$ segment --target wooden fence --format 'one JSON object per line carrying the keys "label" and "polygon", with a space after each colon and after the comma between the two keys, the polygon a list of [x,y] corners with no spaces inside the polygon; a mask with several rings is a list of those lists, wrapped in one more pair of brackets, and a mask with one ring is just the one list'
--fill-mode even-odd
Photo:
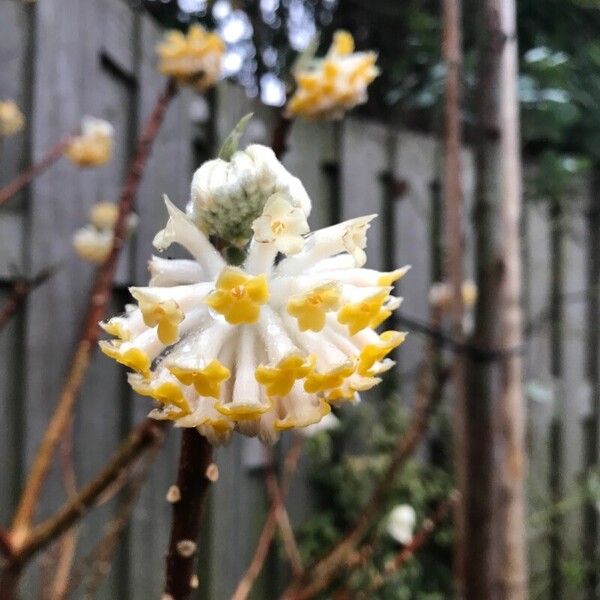
{"label": "wooden fence", "polygon": [[[115,199],[136,136],[162,85],[155,71],[153,48],[160,33],[155,24],[120,0],[43,0],[34,5],[12,0],[0,2],[0,98],[13,98],[27,111],[27,133],[5,140],[0,161],[0,184],[5,183],[75,126],[84,113],[111,120],[117,131],[116,156],[108,166],[92,171],[79,171],[63,159],[0,211],[0,303],[17,275],[32,275],[51,265],[60,264],[58,274],[30,296],[25,308],[0,334],[0,522],[7,524],[31,459],[52,411],[80,324],[93,269],[76,258],[69,243],[74,230],[85,223],[92,202]],[[527,205],[524,216],[525,310],[528,332],[526,352],[529,425],[531,511],[536,524],[551,502],[578,494],[586,468],[595,461],[590,454],[592,424],[598,421],[598,331],[591,333],[587,324],[599,321],[589,294],[593,274],[587,222],[588,195],[584,189],[565,211],[550,211],[545,203]],[[436,257],[441,219],[438,184],[440,147],[434,138],[352,118],[338,124],[295,124],[284,164],[303,181],[313,200],[312,227],[375,211],[381,215],[370,230],[369,263],[373,268],[411,263],[413,271],[402,283],[403,314],[426,322],[430,284],[439,276]],[[152,238],[166,221],[161,196],[165,192],[181,207],[187,201],[191,173],[243,114],[254,108],[256,116],[247,141],[268,142],[274,112],[251,104],[240,89],[223,83],[207,104],[184,91],[170,107],[138,194],[139,227],[120,261],[114,293],[114,311],[128,301],[127,285],[145,283]],[[263,522],[266,500],[262,478],[263,450],[256,441],[239,437],[216,453],[221,475],[211,497],[208,542],[203,544],[201,589],[214,600],[227,598],[247,565]],[[175,476],[179,433],[172,431],[134,513],[133,521],[99,597],[142,600],[159,597],[171,514],[164,495]],[[85,482],[101,467],[124,434],[148,412],[147,400],[135,398],[126,384],[124,370],[96,354],[73,421],[74,459],[78,482]],[[577,555],[582,549],[582,512],[580,506],[552,518],[553,528],[531,528],[532,585],[543,599],[551,582],[562,587],[562,597],[577,598],[577,590],[561,574],[559,560]],[[410,403],[413,373],[421,356],[423,338],[413,334],[403,347],[393,377],[401,396]],[[79,527],[78,558],[87,554],[115,507],[111,502],[95,510]],[[55,469],[46,488],[39,516],[48,515],[64,498],[59,467]],[[311,501],[300,477],[289,496],[292,520],[300,521]],[[281,569],[273,563],[256,587],[256,597],[271,598],[281,583]],[[29,570],[23,597],[36,599],[43,584],[43,570]],[[464,151],[464,195],[468,205],[473,193],[472,155]],[[467,235],[467,271],[472,267],[471,234]]]}

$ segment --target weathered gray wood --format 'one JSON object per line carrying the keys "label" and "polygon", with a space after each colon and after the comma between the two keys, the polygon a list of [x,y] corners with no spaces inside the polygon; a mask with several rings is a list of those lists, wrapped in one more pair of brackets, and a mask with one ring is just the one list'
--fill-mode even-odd
{"label": "weathered gray wood", "polygon": [[[557,413],[560,419],[562,447],[561,476],[561,487],[563,498],[579,498],[574,507],[563,516],[563,561],[580,560],[582,533],[582,509],[583,491],[580,487],[583,463],[583,423],[589,408],[589,386],[586,376],[586,324],[585,303],[581,296],[587,285],[587,265],[584,252],[585,228],[583,217],[575,210],[582,200],[574,199],[570,202],[574,214],[565,215],[563,234],[564,268],[563,277],[564,287],[561,291],[563,313],[561,379],[558,390]],[[565,578],[564,593],[570,598],[583,598],[583,591],[577,583]]]}
{"label": "weathered gray wood", "polygon": [[555,386],[551,371],[550,304],[551,259],[550,254],[550,233],[545,206],[526,204],[524,214],[525,227],[524,236],[524,317],[526,334],[525,375],[525,390],[527,395],[529,416],[528,435],[529,462],[528,481],[529,514],[535,518],[529,533],[530,587],[532,596],[542,597],[547,590],[550,565],[548,521],[540,516],[550,505],[552,501],[549,485],[550,479],[550,429],[554,412]]}
{"label": "weathered gray wood", "polygon": [[[405,182],[408,190],[401,199],[396,200],[397,206],[394,212],[395,250],[393,264],[398,266],[410,264],[413,268],[398,284],[400,294],[404,299],[401,309],[404,313],[425,322],[429,321],[428,294],[432,282],[430,271],[431,263],[429,252],[431,245],[431,233],[430,228],[432,200],[432,182],[437,179],[436,164],[436,144],[431,138],[407,132],[401,132],[396,139],[394,177]],[[411,403],[414,389],[415,373],[422,359],[425,340],[420,335],[411,334],[398,354],[398,367],[400,374],[400,389],[404,402]]]}

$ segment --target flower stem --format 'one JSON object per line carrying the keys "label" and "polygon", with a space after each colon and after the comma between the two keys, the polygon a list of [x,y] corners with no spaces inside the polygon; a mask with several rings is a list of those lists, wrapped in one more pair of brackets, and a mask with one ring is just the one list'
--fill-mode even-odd
{"label": "flower stem", "polygon": [[67,135],[47,151],[45,155],[38,161],[21,173],[11,182],[4,187],[0,189],[0,206],[6,202],[58,160],[65,152],[69,146],[72,140],[72,135]]}
{"label": "flower stem", "polygon": [[181,448],[177,479],[178,497],[173,503],[172,523],[170,541],[166,561],[166,577],[165,594],[176,600],[184,600],[190,598],[194,586],[192,582],[201,519],[204,505],[211,482],[216,479],[211,474],[213,448],[206,438],[193,429],[185,429],[182,434]]}

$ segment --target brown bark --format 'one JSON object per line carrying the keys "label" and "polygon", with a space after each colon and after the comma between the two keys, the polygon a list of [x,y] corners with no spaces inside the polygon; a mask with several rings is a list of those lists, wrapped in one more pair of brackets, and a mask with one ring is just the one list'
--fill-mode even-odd
{"label": "brown bark", "polygon": [[[462,291],[463,279],[464,236],[463,231],[463,205],[461,177],[461,135],[460,112],[462,55],[461,42],[461,0],[443,0],[443,34],[442,51],[446,67],[444,152],[443,165],[443,193],[446,228],[446,253],[445,276],[452,290],[451,320],[453,337],[458,343],[463,343],[463,318],[464,312]],[[453,436],[455,475],[460,495],[454,505],[454,576],[456,593],[461,596],[464,588],[465,532],[466,515],[463,498],[467,497],[466,418],[465,357],[456,351],[453,358],[452,372],[453,384]]]}
{"label": "brown bark", "polygon": [[212,464],[213,449],[210,443],[194,429],[183,429],[177,480],[176,484],[179,490],[180,499],[173,503],[171,535],[166,560],[166,577],[165,592],[175,600],[184,600],[190,598],[193,589],[192,583],[201,519],[206,497],[211,484],[207,471]]}
{"label": "brown bark", "polygon": [[[500,65],[499,92],[500,158],[500,178],[502,182],[502,193],[500,207],[500,220],[502,235],[499,299],[501,303],[500,344],[502,348],[520,348],[523,341],[521,299],[521,259],[520,230],[522,197],[521,182],[522,178],[519,127],[519,110],[517,84],[518,74],[518,57],[516,35],[516,11],[515,0],[503,0],[498,3],[501,33],[505,41]],[[525,488],[526,462],[525,443],[526,411],[522,380],[523,374],[521,353],[516,351],[500,362],[499,417],[500,428],[499,435],[500,459],[499,478],[499,554],[496,578],[498,600],[524,600],[527,595],[527,565],[525,529],[526,495]]]}
{"label": "brown bark", "polygon": [[478,300],[475,313],[475,328],[472,342],[476,347],[500,350],[493,360],[470,360],[468,364],[467,439],[467,473],[465,561],[465,595],[467,599],[496,598],[524,599],[526,578],[524,506],[524,430],[525,422],[521,377],[520,245],[519,234],[521,173],[520,168],[516,82],[517,75],[514,0],[486,0],[481,3],[479,28],[477,181],[474,225],[476,239]]}
{"label": "brown bark", "polygon": [[123,185],[118,203],[119,213],[114,228],[114,237],[112,249],[105,261],[99,268],[89,298],[88,307],[81,334],[64,383],[55,412],[46,430],[37,451],[19,504],[13,522],[13,535],[20,539],[25,537],[37,506],[41,489],[49,468],[57,445],[69,421],[70,415],[91,359],[91,354],[99,335],[98,323],[105,315],[110,298],[118,257],[126,239],[127,219],[134,207],[137,190],[154,142],[164,118],[168,105],[177,92],[177,87],[173,81],[169,79],[164,90],[160,95],[141,135],[126,179]]}
{"label": "brown bark", "polygon": [[284,112],[280,111],[278,115],[276,124],[273,131],[271,145],[271,147],[277,157],[280,161],[287,150],[287,142],[293,122],[293,120],[285,116]]}

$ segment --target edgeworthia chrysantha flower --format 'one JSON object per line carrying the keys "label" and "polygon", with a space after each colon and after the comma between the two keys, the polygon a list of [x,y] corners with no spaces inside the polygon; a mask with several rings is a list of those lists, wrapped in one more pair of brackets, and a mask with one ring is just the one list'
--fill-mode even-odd
{"label": "edgeworthia chrysantha flower", "polygon": [[[372,388],[393,364],[386,356],[404,340],[404,333],[393,331],[374,331],[401,301],[391,295],[393,283],[407,271],[406,267],[386,274],[364,267],[367,228],[374,215],[352,219],[308,234],[305,197],[301,203],[291,190],[270,192],[260,214],[247,225],[254,232],[241,267],[228,265],[196,222],[166,199],[169,218],[165,228],[156,235],[154,245],[160,252],[177,243],[189,253],[190,259],[151,258],[149,268],[151,277],[149,286],[129,289],[138,304],[101,325],[117,339],[101,342],[102,352],[134,370],[128,380],[137,393],[153,398],[159,405],[150,413],[153,418],[173,420],[178,427],[195,427],[213,443],[226,442],[234,430],[272,444],[280,431],[317,423],[330,412],[331,404],[355,400],[358,392]],[[256,176],[254,162],[210,186],[211,193],[226,198]],[[268,156],[269,169],[260,173],[283,172],[281,165],[275,169],[271,152],[265,147],[254,147],[254,156]]]}
{"label": "edgeworthia chrysantha flower", "polygon": [[295,71],[296,89],[287,106],[288,114],[311,120],[341,118],[348,110],[367,101],[367,86],[378,76],[379,71],[375,64],[377,57],[376,52],[354,52],[354,41],[352,35],[345,31],[337,31],[330,49],[324,58],[306,61],[306,64]]}
{"label": "edgeworthia chrysantha flower", "polygon": [[[105,202],[100,202],[93,205],[89,213],[90,224],[77,230],[73,237],[73,246],[79,257],[88,262],[100,264],[106,259],[112,247],[113,241],[113,229],[118,216],[118,207],[115,203]],[[127,218],[128,235],[132,233],[137,226],[138,216],[132,213]]]}
{"label": "edgeworthia chrysantha flower", "polygon": [[25,120],[23,115],[16,103],[10,100],[0,101],[0,137],[6,137],[14,135],[23,129]]}
{"label": "edgeworthia chrysantha flower", "polygon": [[86,116],[82,119],[80,135],[75,137],[66,151],[66,155],[73,164],[82,167],[94,167],[101,166],[108,162],[112,155],[114,130],[111,124],[104,120]]}
{"label": "edgeworthia chrysantha flower", "polygon": [[181,32],[173,30],[166,33],[161,43],[157,47],[158,61],[158,69],[160,73],[173,77],[181,84],[189,85],[201,91],[205,90],[214,85],[221,75],[222,60],[225,49],[224,41],[215,32],[207,32],[201,25],[195,24],[190,26],[186,35]]}

